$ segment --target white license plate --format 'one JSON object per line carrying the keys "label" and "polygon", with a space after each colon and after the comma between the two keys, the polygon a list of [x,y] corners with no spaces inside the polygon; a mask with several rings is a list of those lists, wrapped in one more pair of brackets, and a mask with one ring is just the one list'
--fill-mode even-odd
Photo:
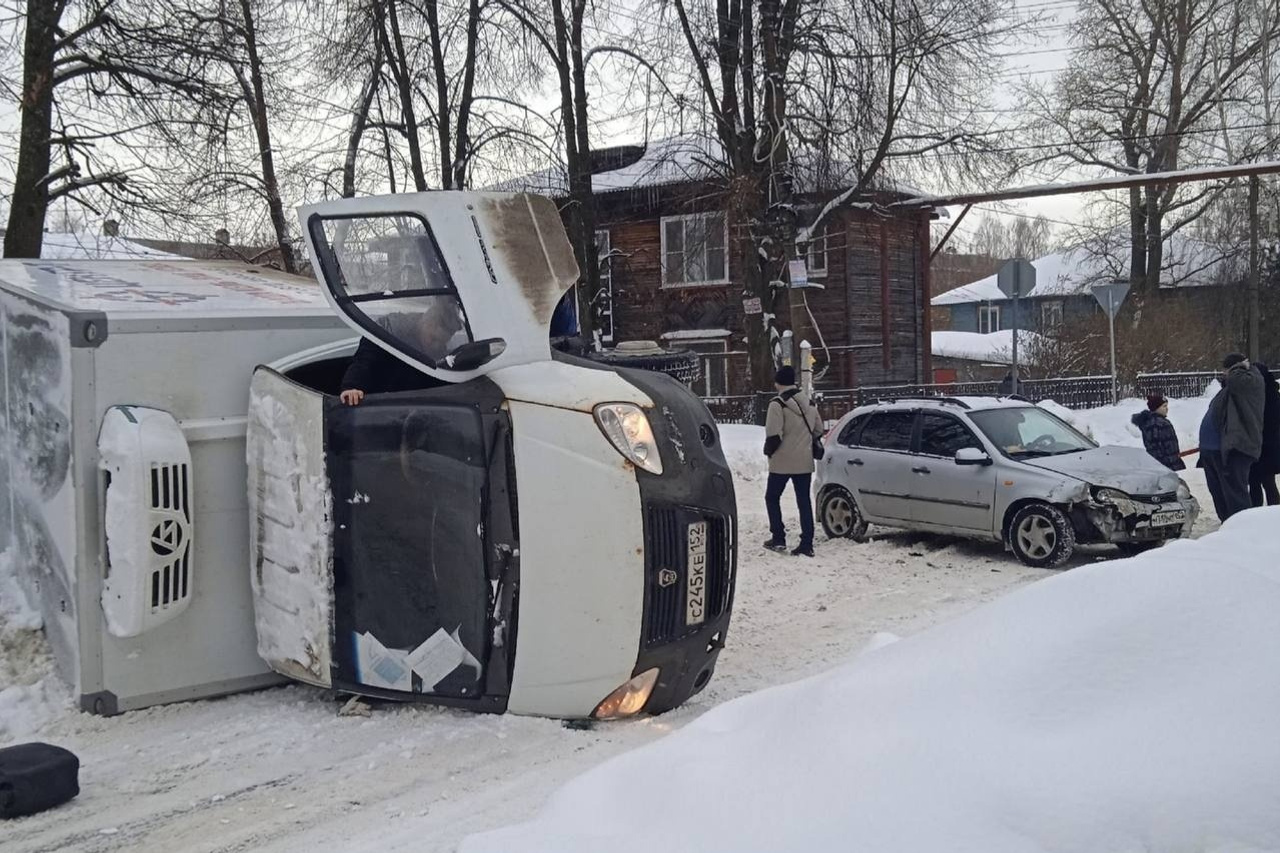
{"label": "white license plate", "polygon": [[686,625],[695,625],[703,623],[706,615],[706,602],[707,522],[702,521],[689,524],[687,532],[687,583],[686,606]]}
{"label": "white license plate", "polygon": [[1186,510],[1174,510],[1154,513],[1151,517],[1150,523],[1152,527],[1159,526],[1179,525],[1185,523],[1186,517]]}

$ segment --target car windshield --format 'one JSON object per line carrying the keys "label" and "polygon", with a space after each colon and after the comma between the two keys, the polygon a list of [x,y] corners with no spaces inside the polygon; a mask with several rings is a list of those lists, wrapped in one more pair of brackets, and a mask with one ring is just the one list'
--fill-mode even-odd
{"label": "car windshield", "polygon": [[992,409],[970,413],[970,418],[1005,455],[1014,458],[1028,458],[1073,453],[1095,448],[1096,444],[1050,412],[1034,406],[1023,406]]}

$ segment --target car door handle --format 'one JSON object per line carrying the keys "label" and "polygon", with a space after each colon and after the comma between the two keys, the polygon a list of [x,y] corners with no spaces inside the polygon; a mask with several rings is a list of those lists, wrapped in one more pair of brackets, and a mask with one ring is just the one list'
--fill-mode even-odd
{"label": "car door handle", "polygon": [[931,474],[930,468],[922,466],[917,467],[912,467],[912,472],[920,474]]}
{"label": "car door handle", "polygon": [[854,458],[847,460],[846,464],[862,466],[865,463],[859,458]]}

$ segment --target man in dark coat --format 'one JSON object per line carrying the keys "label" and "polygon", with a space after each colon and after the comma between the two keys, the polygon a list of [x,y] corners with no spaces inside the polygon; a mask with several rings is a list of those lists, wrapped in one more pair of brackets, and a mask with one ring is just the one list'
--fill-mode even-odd
{"label": "man in dark coat", "polygon": [[1241,353],[1232,353],[1224,358],[1223,386],[1211,402],[1201,428],[1201,461],[1206,471],[1206,480],[1221,522],[1232,515],[1251,506],[1248,484],[1250,470],[1254,461],[1261,456],[1265,396],[1262,376]]}
{"label": "man in dark coat", "polygon": [[1255,367],[1264,380],[1264,404],[1261,455],[1251,468],[1249,482],[1250,498],[1253,506],[1262,506],[1265,498],[1266,505],[1280,505],[1280,492],[1277,488],[1276,477],[1280,472],[1280,386],[1275,375],[1265,364],[1255,362]]}
{"label": "man in dark coat", "polygon": [[[427,388],[434,384],[432,379],[404,362],[369,338],[362,336],[352,361],[344,374],[340,388],[340,399],[346,405],[360,405],[366,393],[389,393]],[[378,323],[389,331],[394,339],[434,362],[444,357],[452,346],[464,340],[462,317],[452,302],[435,306],[424,314],[390,314],[379,319]]]}
{"label": "man in dark coat", "polygon": [[1154,458],[1172,470],[1183,470],[1186,466],[1180,455],[1180,447],[1175,429],[1168,419],[1168,401],[1162,394],[1154,393],[1147,397],[1147,408],[1133,415],[1131,421],[1141,432],[1146,451]]}

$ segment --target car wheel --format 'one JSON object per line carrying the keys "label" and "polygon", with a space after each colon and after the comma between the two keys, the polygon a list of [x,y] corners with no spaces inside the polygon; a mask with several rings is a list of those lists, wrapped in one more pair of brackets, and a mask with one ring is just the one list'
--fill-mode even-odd
{"label": "car wheel", "polygon": [[1035,503],[1023,507],[1014,516],[1010,524],[1008,534],[1009,544],[1020,562],[1031,567],[1044,568],[1057,567],[1069,559],[1075,548],[1075,532],[1070,522],[1058,508],[1048,504]]}
{"label": "car wheel", "polygon": [[829,538],[848,538],[860,541],[865,535],[868,525],[862,516],[853,497],[843,489],[831,489],[825,493],[821,501],[819,510],[822,527]]}
{"label": "car wheel", "polygon": [[1125,557],[1130,557],[1156,548],[1164,544],[1164,540],[1155,540],[1153,541],[1131,542],[1116,543],[1117,550]]}

